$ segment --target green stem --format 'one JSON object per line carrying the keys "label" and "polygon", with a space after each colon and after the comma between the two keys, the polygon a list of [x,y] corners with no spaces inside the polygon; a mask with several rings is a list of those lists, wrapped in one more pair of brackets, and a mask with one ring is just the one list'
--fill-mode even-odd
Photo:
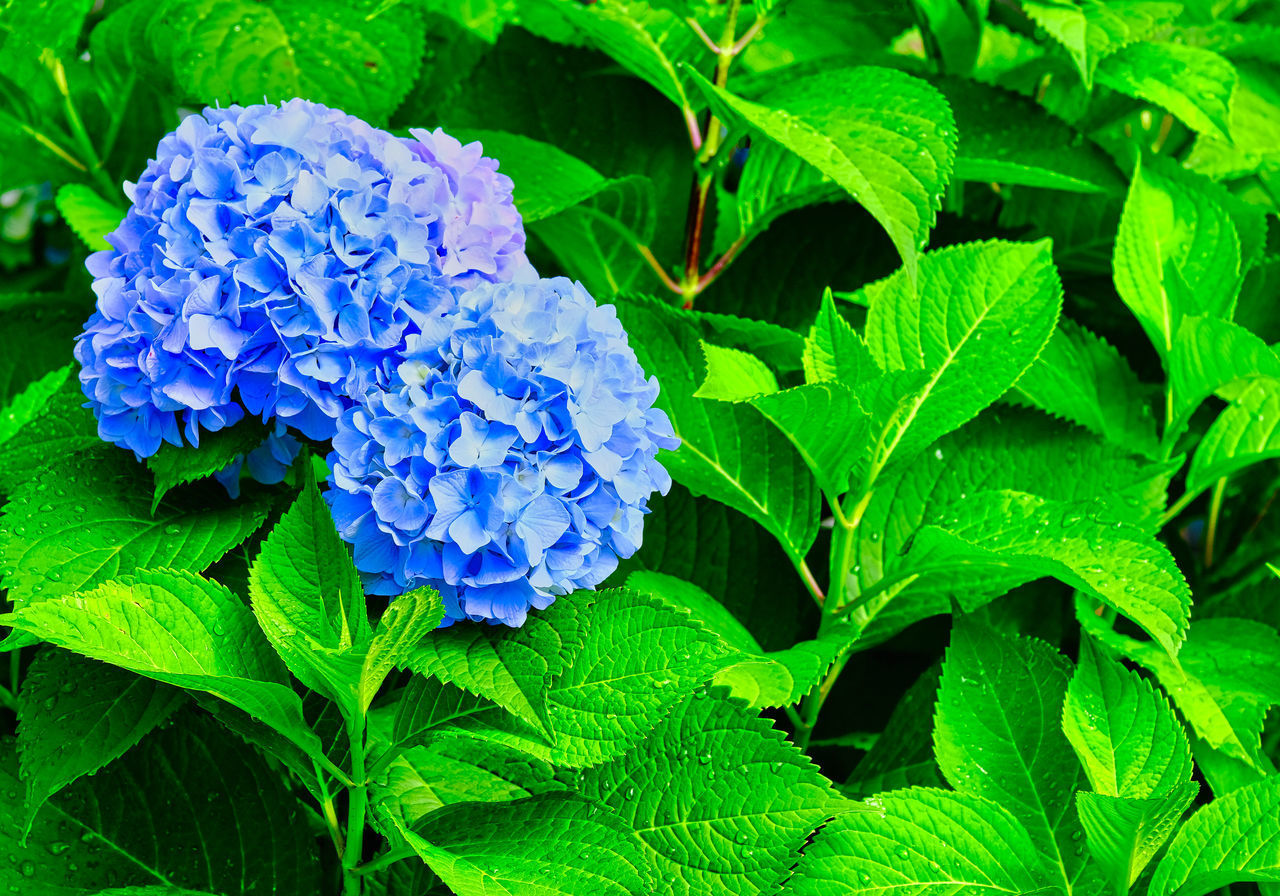
{"label": "green stem", "polygon": [[410,848],[401,848],[388,851],[353,869],[353,873],[362,876],[378,872],[402,860],[414,857],[416,853]]}
{"label": "green stem", "polygon": [[23,122],[18,124],[19,129],[71,166],[77,170],[87,173],[88,169],[80,160],[76,158],[46,135],[32,128]]}
{"label": "green stem", "polygon": [[1174,504],[1169,507],[1161,518],[1159,524],[1161,528],[1171,522],[1199,496],[1200,492],[1186,491]]}
{"label": "green stem", "polygon": [[1206,530],[1204,559],[1206,568],[1213,566],[1217,529],[1228,477],[1221,477],[1215,485],[1212,494]]}
{"label": "green stem", "polygon": [[21,680],[21,650],[14,650],[10,653],[9,664],[9,690],[11,694],[15,696],[19,693]]}
{"label": "green stem", "polygon": [[[831,569],[831,581],[826,599],[821,605],[823,611],[819,628],[819,637],[826,633],[830,626],[839,622],[848,593],[853,560],[853,542],[873,493],[868,489],[847,512],[835,513],[840,526],[836,530],[837,544],[833,546],[835,559]],[[802,750],[807,749],[820,713],[848,659],[847,652],[836,660],[816,690],[802,701],[798,720],[792,715],[795,726],[795,743]]]}
{"label": "green stem", "polygon": [[[695,175],[686,223],[683,271],[679,285],[685,308],[691,308],[696,295],[711,282],[703,283],[700,273],[701,257],[701,243],[713,175],[708,164],[716,155],[721,143],[721,124],[715,115],[711,115],[696,160],[704,169]],[[737,22],[742,0],[729,0],[725,26],[720,40],[716,45],[716,67],[712,82],[718,87],[724,87],[727,83],[730,66],[737,52],[735,49]],[[722,260],[727,264],[732,255]]]}
{"label": "green stem", "polygon": [[55,82],[62,97],[65,114],[73,135],[87,163],[87,170],[103,191],[104,198],[113,199],[119,190],[107,174],[91,139],[75,107],[61,60],[54,58],[51,68]]}
{"label": "green stem", "polygon": [[316,778],[320,792],[322,814],[338,855],[343,856],[345,849],[343,834],[337,816],[333,800],[328,788],[328,782],[325,774],[319,764],[313,761]]}
{"label": "green stem", "polygon": [[367,803],[367,782],[365,766],[365,718],[362,714],[350,720],[349,733],[353,785],[349,789],[349,799],[344,852],[342,856],[344,875],[344,896],[360,896],[362,889],[361,876],[354,871],[361,863],[363,853]]}

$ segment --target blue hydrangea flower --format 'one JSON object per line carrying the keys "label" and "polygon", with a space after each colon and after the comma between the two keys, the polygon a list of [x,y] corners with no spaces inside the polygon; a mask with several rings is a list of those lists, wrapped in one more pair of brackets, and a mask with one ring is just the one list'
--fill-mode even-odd
{"label": "blue hydrangea flower", "polygon": [[341,416],[332,444],[329,500],[341,535],[354,545],[355,561],[372,593],[395,594],[428,583],[445,596],[448,622],[469,617],[520,626],[529,608],[546,608],[559,594],[596,586],[640,546],[647,499],[655,489],[666,493],[671,480],[655,455],[679,445],[666,414],[653,406],[659,383],[643,372],[611,305],[598,306],[580,284],[559,278],[528,283],[484,284],[462,295],[408,338],[406,355],[389,390],[375,390]]}
{"label": "blue hydrangea flower", "polygon": [[232,499],[239,498],[241,473],[246,469],[255,481],[269,485],[283,481],[289,469],[299,454],[301,447],[300,443],[286,431],[282,424],[277,424],[276,430],[269,435],[260,446],[244,455],[240,455],[226,467],[214,474],[214,478],[222,485]]}
{"label": "blue hydrangea flower", "polygon": [[293,99],[285,104],[209,109],[187,118],[159,143],[158,153],[136,185],[125,185],[133,206],[108,240],[113,247],[88,259],[99,303],[76,347],[82,385],[99,420],[100,436],[147,457],[163,442],[198,445],[200,433],[234,424],[247,413],[281,420],[310,438],[327,439],[354,395],[389,381],[404,343],[440,303],[480,283],[532,278],[520,216],[512,205],[512,184],[476,144],[464,146],[441,131],[411,130],[412,138],[400,138],[318,104]]}

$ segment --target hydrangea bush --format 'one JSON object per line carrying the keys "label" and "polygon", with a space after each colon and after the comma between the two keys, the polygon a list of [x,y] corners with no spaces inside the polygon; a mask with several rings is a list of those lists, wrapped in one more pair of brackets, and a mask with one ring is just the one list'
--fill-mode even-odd
{"label": "hydrangea bush", "polygon": [[1278,238],[1280,3],[781,0],[421,0],[108,0],[104,3],[0,0],[0,267],[0,561],[4,786],[0,786],[0,892],[81,896],[950,896],[1268,896],[1280,883],[1280,622]]}

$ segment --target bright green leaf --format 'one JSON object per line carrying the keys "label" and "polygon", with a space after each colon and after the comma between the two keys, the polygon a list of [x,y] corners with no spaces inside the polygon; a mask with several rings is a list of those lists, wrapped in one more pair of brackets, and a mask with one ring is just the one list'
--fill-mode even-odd
{"label": "bright green leaf", "polygon": [[423,21],[411,4],[402,4],[371,18],[371,3],[312,0],[302,4],[287,2],[258,3],[247,0],[200,0],[196,2],[167,2],[146,31],[155,54],[171,66],[177,81],[193,97],[203,102],[244,103],[287,100],[298,96],[333,106],[377,124],[383,123],[406,96],[419,69],[426,46]]}
{"label": "bright green leaf", "polygon": [[946,893],[961,896],[1054,892],[1035,846],[1014,817],[998,803],[972,795],[944,790],[914,787],[872,797],[827,825],[809,846],[786,892],[792,896],[889,896],[896,893]]}
{"label": "bright green leaf", "polygon": [[633,829],[645,862],[670,896],[695,896],[706,893],[752,895],[769,891],[784,879],[807,839],[828,817],[846,806],[811,762],[787,742],[770,723],[715,689],[680,704],[634,751],[584,773],[578,786],[582,794],[611,808]]}
{"label": "bright green leaf", "polygon": [[1046,241],[1034,244],[995,241],[957,245],[922,257],[917,291],[901,272],[864,288],[870,307],[865,337],[875,361],[886,371],[916,373],[919,377],[886,414],[873,411],[872,437],[877,441],[869,478],[873,479],[892,461],[903,463],[942,435],[961,426],[1002,395],[1034,361],[1053,333],[1061,302],[1061,288]]}
{"label": "bright green leaf", "polygon": [[1280,456],[1280,379],[1261,379],[1254,382],[1223,411],[1202,438],[1195,452],[1187,476],[1186,487],[1188,494],[1196,494],[1210,487],[1216,480],[1230,475],[1248,466]]}
{"label": "bright green leaf", "polygon": [[1237,231],[1214,186],[1198,176],[1163,164],[1145,163],[1136,169],[1117,233],[1113,263],[1116,288],[1163,358],[1171,352],[1182,318],[1200,313],[1229,319],[1240,287],[1241,250]]}
{"label": "bright green leaf", "polygon": [[[956,137],[953,118],[944,97],[924,81],[896,71],[872,67],[830,69],[781,83],[755,103],[717,87],[691,71],[691,76],[721,118],[794,155],[845,190],[882,225],[901,254],[909,279],[915,279],[919,253],[933,224],[953,164]],[[763,228],[777,213],[776,209],[740,206],[745,232]],[[790,182],[783,196],[794,191]],[[785,201],[781,209],[795,207]]]}
{"label": "bright green leaf", "polygon": [[1082,639],[1079,665],[1068,690],[1062,725],[1087,773],[1094,791],[1103,796],[1143,800],[1167,795],[1181,789],[1191,778],[1192,764],[1190,751],[1183,728],[1163,695],[1153,687],[1149,680],[1125,668],[1104,649],[1088,638]]}
{"label": "bright green leaf", "polygon": [[645,866],[624,824],[614,813],[570,794],[548,794],[504,803],[461,803],[438,810],[411,829],[400,825],[403,838],[457,896],[493,896],[498,893],[525,896],[575,896],[586,892],[606,896],[638,896],[650,892]]}
{"label": "bright green leaf", "polygon": [[220,585],[185,571],[153,570],[108,582],[77,594],[34,602],[3,617],[5,624],[66,649],[172,685],[207,692],[237,706],[265,722],[309,752],[319,752],[319,741],[303,720],[301,700],[285,681],[284,671],[262,635],[250,611],[239,598]]}
{"label": "bright green leaf", "polygon": [[692,394],[703,379],[697,330],[678,311],[652,301],[627,301],[617,307],[643,369],[662,372],[662,389],[656,404],[667,412],[682,443],[678,451],[661,457],[674,479],[695,493],[707,495],[755,519],[772,532],[795,563],[803,559],[817,535],[819,492],[815,481],[798,452],[789,445],[783,435],[754,408],[697,398]]}
{"label": "bright green leaf", "polygon": [[718,346],[702,341],[701,347],[707,371],[706,377],[693,396],[697,398],[734,402],[747,400],[759,395],[769,394],[778,391],[778,383],[772,371],[758,358],[746,352]]}
{"label": "bright green leaf", "polygon": [[1180,830],[1156,869],[1149,888],[1150,896],[1203,896],[1230,883],[1253,881],[1264,883],[1280,883],[1280,777],[1273,776],[1228,793],[1198,810]]}
{"label": "bright green leaf", "polygon": [[1077,793],[1076,802],[1081,824],[1085,832],[1090,852],[1110,882],[1117,896],[1124,896],[1167,840],[1198,793],[1199,785],[1188,781],[1161,796],[1149,798],[1129,798],[1086,792]]}
{"label": "bright green leaf", "polygon": [[1064,318],[1038,358],[1017,382],[1015,399],[1084,427],[1117,445],[1149,457],[1158,456],[1158,441],[1148,392],[1120,352],[1106,341],[1073,321]]}
{"label": "bright green leaf", "polygon": [[1000,634],[972,623],[959,622],[953,629],[952,640],[945,657],[939,690],[934,743],[939,766],[952,786],[965,794],[985,798],[1006,808],[1026,829],[1055,881],[1067,889],[1081,871],[1082,861],[1075,848],[1080,831],[1071,800],[1084,774],[1059,724],[1068,682],[1068,662],[1048,645],[1037,640]]}
{"label": "bright green leaf", "polygon": [[59,189],[56,196],[56,203],[58,210],[79,238],[92,250],[103,250],[112,248],[104,237],[119,226],[125,214],[121,209],[105,200],[94,190],[82,184],[66,184]]}
{"label": "bright green leaf", "polygon": [[1167,110],[1193,130],[1227,140],[1230,103],[1236,80],[1236,69],[1227,59],[1209,50],[1168,41],[1132,43],[1101,61],[1096,73],[1098,82],[1118,92],[1153,103]]}
{"label": "bright green leaf", "polygon": [[346,544],[339,538],[329,509],[312,478],[308,477],[300,497],[273,528],[250,569],[249,590],[254,615],[270,643],[301,682],[341,703],[356,698],[364,655],[348,648],[365,648],[371,636],[362,585]]}

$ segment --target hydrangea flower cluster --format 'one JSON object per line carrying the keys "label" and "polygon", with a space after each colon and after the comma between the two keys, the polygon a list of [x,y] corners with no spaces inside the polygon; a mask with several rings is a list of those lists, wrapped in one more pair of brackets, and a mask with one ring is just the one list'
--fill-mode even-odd
{"label": "hydrangea flower cluster", "polygon": [[355,561],[374,593],[398,594],[420,584],[432,584],[445,596],[448,622],[469,617],[521,625],[529,608],[546,608],[557,596],[579,588],[594,588],[639,547],[648,496],[671,485],[655,454],[679,445],[666,414],[653,406],[659,383],[642,372],[612,306],[598,306],[581,285],[558,277],[527,284],[482,285],[464,294],[430,326],[410,338],[393,387],[374,391],[340,418],[329,461],[332,472],[329,498],[341,535],[355,546]]}
{"label": "hydrangea flower cluster", "polygon": [[534,276],[524,253],[524,232],[511,198],[512,184],[475,144],[464,146],[441,131],[411,130],[412,139],[397,137],[336,110],[298,99],[280,105],[234,106],[188,117],[165,139],[137,184],[125,186],[133,205],[109,241],[113,247],[88,259],[99,303],[76,347],[82,385],[97,416],[101,437],[148,457],[164,442],[198,445],[201,430],[215,431],[250,414],[279,419],[311,439],[331,438],[335,420],[364,390],[387,382],[403,342],[441,302],[478,283]]}
{"label": "hydrangea flower cluster", "polygon": [[475,143],[465,146],[438,130],[400,138],[316,103],[294,100],[283,104],[207,109],[168,134],[137,185],[125,185],[133,204],[105,250],[88,259],[99,304],[76,345],[81,381],[103,438],[148,457],[164,443],[198,445],[201,432],[213,432],[254,414],[275,426],[265,443],[216,475],[235,496],[242,468],[261,482],[280,482],[301,446],[295,436],[332,441],[328,501],[371,592],[393,595],[427,584],[445,597],[448,623],[468,617],[520,626],[528,613],[577,588],[594,588],[639,547],[648,497],[671,483],[655,454],[678,444],[667,416],[653,405],[659,385],[643,373],[611,306],[598,306],[582,286],[563,278],[540,281],[524,254],[525,238],[509,180]]}

